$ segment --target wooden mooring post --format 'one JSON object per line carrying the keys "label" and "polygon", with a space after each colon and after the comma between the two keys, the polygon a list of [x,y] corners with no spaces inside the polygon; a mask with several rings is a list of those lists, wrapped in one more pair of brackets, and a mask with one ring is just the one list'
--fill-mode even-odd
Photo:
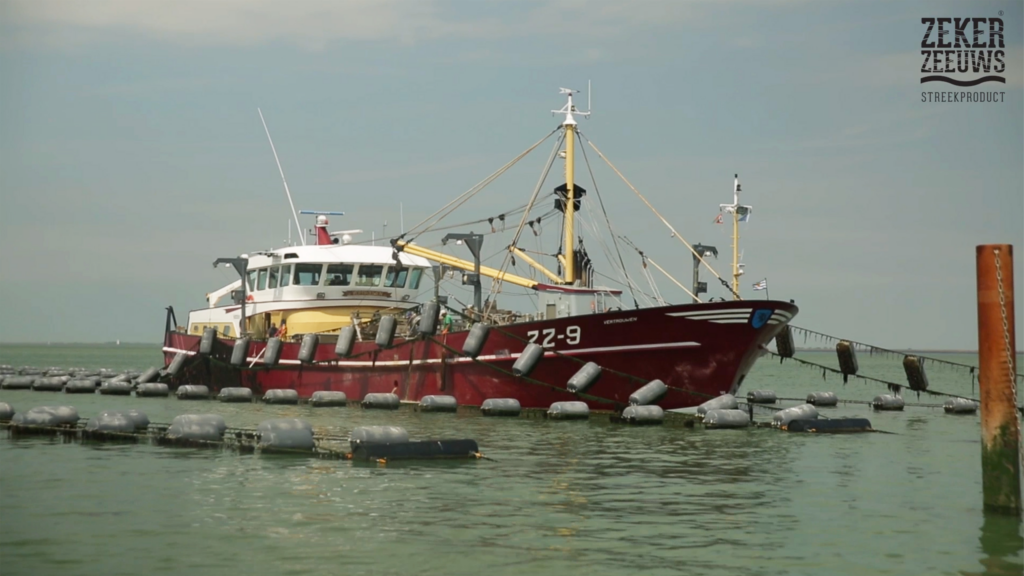
{"label": "wooden mooring post", "polygon": [[983,496],[985,509],[1019,516],[1022,512],[1020,430],[1016,406],[1016,356],[1012,246],[1005,244],[976,246],[979,353],[979,382],[981,407]]}

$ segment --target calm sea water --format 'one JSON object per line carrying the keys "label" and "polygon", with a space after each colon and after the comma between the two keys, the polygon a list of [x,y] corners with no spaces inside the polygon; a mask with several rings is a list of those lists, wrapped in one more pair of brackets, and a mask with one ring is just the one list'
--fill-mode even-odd
{"label": "calm sea water", "polygon": [[[345,435],[354,426],[376,424],[403,425],[414,438],[472,437],[494,461],[370,464],[137,445],[85,445],[46,439],[0,439],[0,574],[19,574],[492,574],[702,574],[707,575],[846,574],[1022,574],[1022,525],[1018,519],[987,515],[982,512],[978,416],[946,416],[941,409],[908,407],[903,413],[873,413],[863,406],[842,406],[828,414],[869,417],[875,428],[894,433],[828,436],[789,434],[767,429],[711,431],[678,427],[632,428],[607,423],[488,419],[477,416],[233,404],[0,390],[0,398],[21,411],[37,405],[69,404],[87,418],[104,409],[140,408],[155,422],[169,422],[177,413],[221,413],[232,426],[253,426],[270,417],[301,417],[321,430]],[[0,364],[136,369],[162,363],[157,346],[0,346]],[[780,396],[801,397],[811,391],[834,390],[843,398],[867,400],[886,390],[854,379],[844,386],[839,378],[765,358],[759,363],[743,388],[773,388]],[[929,366],[932,389],[971,394],[971,376]],[[904,382],[901,365],[894,359],[860,357],[862,373]],[[835,365],[834,354],[802,353],[802,357]],[[975,364],[972,355],[943,355],[949,359]],[[919,402],[942,403],[924,395]]]}

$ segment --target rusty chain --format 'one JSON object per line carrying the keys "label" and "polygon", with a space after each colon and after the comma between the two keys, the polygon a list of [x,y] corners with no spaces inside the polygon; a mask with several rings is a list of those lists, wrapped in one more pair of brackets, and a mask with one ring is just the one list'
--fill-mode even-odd
{"label": "rusty chain", "polygon": [[[1015,353],[1012,346],[1009,331],[1009,325],[1001,264],[1000,250],[997,248],[993,251],[994,255],[999,300],[1004,341],[1004,348],[1013,406],[1017,406],[1015,363]],[[1014,421],[1016,425],[1018,448],[1018,454],[1020,461],[1020,466],[1024,469],[1024,451],[1020,450],[1021,434],[1020,418],[1014,409]]]}

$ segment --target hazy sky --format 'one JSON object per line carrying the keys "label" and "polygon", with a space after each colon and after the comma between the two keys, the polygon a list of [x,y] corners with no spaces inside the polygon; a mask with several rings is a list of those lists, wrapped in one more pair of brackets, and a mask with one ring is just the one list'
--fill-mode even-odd
{"label": "hazy sky", "polygon": [[[659,2],[213,1],[0,1],[0,341],[158,341],[166,305],[174,305],[181,319],[234,276],[210,265],[213,259],[281,245],[288,232],[289,208],[256,109],[263,108],[298,209],[343,210],[330,227],[397,232],[401,202],[408,227],[478,182],[555,127],[560,85],[584,90],[592,79],[594,115],[580,127],[690,242],[714,244],[721,250],[718,271],[728,273],[727,227],[712,224],[720,203],[731,201],[732,175],[738,172],[754,216],[744,229],[743,297],[763,298],[750,284],[767,276],[772,298],[795,299],[801,309],[796,325],[888,347],[976,348],[975,244],[1014,243],[1017,302],[1024,289],[1024,106],[1022,98],[1022,2]],[[922,103],[921,90],[962,89],[920,82],[922,16],[995,17],[1003,11],[1008,82],[977,87],[1006,92],[1002,103]],[[686,283],[690,277],[690,255],[591,151],[598,184],[616,228]],[[547,143],[453,217],[452,223],[495,214],[526,203],[551,148]],[[653,271],[662,294],[673,303],[689,300],[670,280]],[[630,272],[647,292],[636,252],[623,248]],[[508,244],[508,234],[487,237],[485,256]],[[613,276],[592,234],[587,245],[606,273]],[[541,239],[557,243],[553,219]],[[579,185],[592,189],[581,160]],[[467,292],[453,285],[451,292],[468,302]],[[1020,304],[1016,324],[1024,327],[1024,304]],[[550,178],[545,193],[562,180]]]}

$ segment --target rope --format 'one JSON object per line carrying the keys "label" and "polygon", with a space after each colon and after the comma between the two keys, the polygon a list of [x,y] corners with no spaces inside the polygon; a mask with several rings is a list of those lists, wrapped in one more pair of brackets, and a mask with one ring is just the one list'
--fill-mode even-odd
{"label": "rope", "polygon": [[[586,152],[586,147],[580,146],[588,170],[595,193],[597,195],[601,209],[608,227],[617,256],[618,257],[621,269],[624,275],[628,280],[628,275],[620,249],[618,245],[614,231],[601,196],[588,158]],[[639,305],[632,287],[627,284],[633,299],[635,309],[639,309]]]}
{"label": "rope", "polygon": [[[868,344],[827,334],[793,325],[790,325],[791,330],[795,332],[800,332],[804,334],[805,342],[808,335],[814,336],[818,339],[834,342],[845,340],[856,347],[873,353],[877,352],[902,357],[913,356],[923,361],[926,360],[931,363],[948,365],[950,366],[968,370],[973,376],[979,372],[979,367],[973,365],[917,354],[911,354]],[[1024,375],[1020,374],[1016,374],[1016,379],[1024,380]]]}
{"label": "rope", "polygon": [[[787,358],[779,355],[773,352],[768,351],[768,354],[781,359],[781,361],[791,360],[803,365],[814,367],[822,370],[823,378],[826,372],[828,372],[846,377],[852,377],[887,385],[890,391],[894,393],[899,396],[903,388],[907,388],[907,386],[889,381],[869,376],[857,374],[845,374],[841,371],[835,368],[794,357]],[[949,393],[928,389],[923,390],[911,390],[919,394],[923,393],[931,395],[955,398],[962,398],[976,402],[980,401],[963,395]]]}
{"label": "rope", "polygon": [[[526,224],[528,216],[534,205],[539,195],[542,186],[547,177],[558,151],[564,140],[564,135],[556,141],[556,142],[529,201],[520,223],[510,244],[508,251],[499,268],[499,275],[492,281],[490,290],[488,296],[488,300],[499,292],[503,281],[504,275],[511,260],[512,254],[512,248],[516,247]],[[478,311],[482,314],[485,311]]]}
{"label": "rope", "polygon": [[[436,219],[417,235],[421,234],[429,229],[460,206],[466,201],[504,173],[560,129],[558,126],[548,134],[514,158],[489,176],[472,187],[461,195],[444,206],[411,228],[406,234],[410,234],[418,228],[442,212],[449,210],[447,212]],[[416,237],[415,236],[409,240],[411,241]]]}
{"label": "rope", "polygon": [[675,237],[681,241],[691,252],[722,284],[732,295],[738,299],[742,299],[738,293],[733,291],[729,283],[720,276],[704,259],[674,228],[632,184],[625,177],[603,154],[596,146],[593,142],[588,139],[581,132],[580,136],[588,141],[587,142],[595,151],[623,181],[648,207],[669,229]]}

